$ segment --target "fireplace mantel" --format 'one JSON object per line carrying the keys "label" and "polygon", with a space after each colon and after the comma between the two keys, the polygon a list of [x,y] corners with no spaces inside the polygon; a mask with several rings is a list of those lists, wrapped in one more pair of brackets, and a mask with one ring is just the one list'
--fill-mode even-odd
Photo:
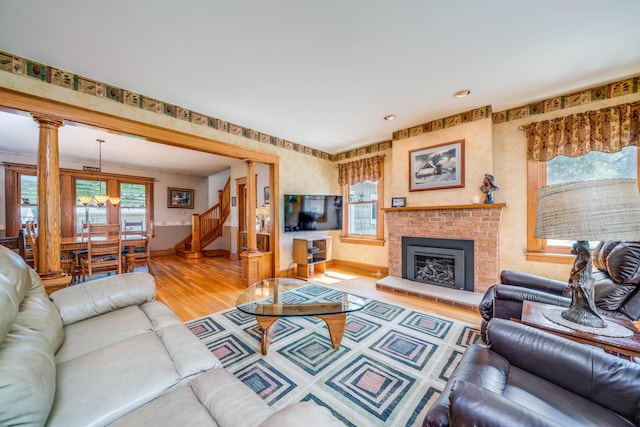
{"label": "fireplace mantel", "polygon": [[500,203],[488,204],[480,203],[478,204],[450,205],[430,206],[413,206],[407,207],[385,208],[381,209],[384,211],[405,211],[428,210],[437,210],[460,209],[501,209],[507,207],[507,203]]}

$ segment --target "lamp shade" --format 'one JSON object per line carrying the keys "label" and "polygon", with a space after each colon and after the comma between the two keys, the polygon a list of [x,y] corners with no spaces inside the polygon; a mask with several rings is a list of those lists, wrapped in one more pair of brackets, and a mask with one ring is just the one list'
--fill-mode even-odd
{"label": "lamp shade", "polygon": [[566,240],[601,241],[605,240],[634,241],[640,240],[640,195],[637,181],[632,179],[608,179],[604,180],[593,180],[548,186],[539,190],[534,237],[539,238]]}

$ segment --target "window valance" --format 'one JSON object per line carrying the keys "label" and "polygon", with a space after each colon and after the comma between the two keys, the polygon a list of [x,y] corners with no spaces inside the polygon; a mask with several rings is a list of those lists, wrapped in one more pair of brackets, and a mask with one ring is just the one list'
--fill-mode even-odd
{"label": "window valance", "polygon": [[352,185],[360,182],[369,181],[375,182],[381,178],[384,155],[375,156],[339,164],[338,167],[339,171],[338,182],[341,186],[348,184]]}
{"label": "window valance", "polygon": [[584,155],[591,151],[610,152],[617,152],[628,146],[639,146],[640,124],[640,101],[570,115],[559,118],[532,123],[525,127],[527,141],[528,159],[542,161],[548,161],[559,155],[574,157]]}

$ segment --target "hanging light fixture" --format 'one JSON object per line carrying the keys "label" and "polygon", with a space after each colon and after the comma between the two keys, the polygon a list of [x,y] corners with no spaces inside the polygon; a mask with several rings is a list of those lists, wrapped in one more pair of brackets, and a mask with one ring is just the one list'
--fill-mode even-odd
{"label": "hanging light fixture", "polygon": [[[93,197],[97,205],[101,207],[104,206],[109,199],[109,196],[106,194],[100,194],[98,195],[94,195]],[[102,157],[101,155],[102,149],[102,145],[105,141],[101,139],[96,139],[99,144],[99,169],[98,169],[100,176],[99,183],[100,189],[100,193],[102,186],[102,178],[101,171],[102,173],[101,164]],[[107,192],[105,187],[105,193]]]}
{"label": "hanging light fixture", "polygon": [[[87,223],[88,221],[88,206],[91,202],[91,200],[95,201],[97,206],[102,207],[109,201],[113,206],[117,206],[120,203],[121,199],[120,197],[111,197],[106,194],[98,194],[99,195],[87,196],[89,195],[78,196],[79,201],[85,206]],[[100,192],[101,193],[102,183],[102,174],[101,176],[102,168],[102,145],[105,141],[101,139],[95,139],[99,144],[99,166],[97,170],[99,174]],[[106,188],[104,193],[107,193]]]}

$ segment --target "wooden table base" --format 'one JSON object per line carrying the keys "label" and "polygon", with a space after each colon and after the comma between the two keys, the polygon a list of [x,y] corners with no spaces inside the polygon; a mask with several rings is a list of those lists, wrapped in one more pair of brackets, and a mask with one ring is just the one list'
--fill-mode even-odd
{"label": "wooden table base", "polygon": [[[333,348],[335,349],[339,348],[341,341],[343,337],[346,324],[346,313],[337,313],[339,314],[317,315],[313,316],[324,320],[327,325],[329,332]],[[262,329],[261,344],[261,351],[263,355],[267,354],[269,345],[274,333],[276,322],[282,317],[278,316],[256,316],[257,321]]]}

